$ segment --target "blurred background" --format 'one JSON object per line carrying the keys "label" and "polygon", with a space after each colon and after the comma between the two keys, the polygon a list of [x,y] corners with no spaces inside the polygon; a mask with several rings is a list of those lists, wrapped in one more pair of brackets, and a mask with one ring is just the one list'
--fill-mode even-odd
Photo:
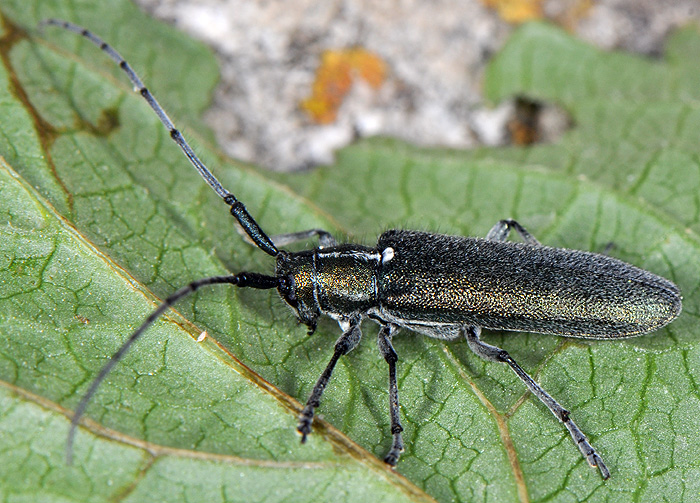
{"label": "blurred background", "polygon": [[566,114],[551,105],[520,100],[497,104],[484,102],[480,90],[484,65],[519,24],[536,19],[556,24],[598,47],[662,57],[666,35],[674,28],[700,20],[699,0],[440,0],[431,1],[403,0],[383,2],[334,0],[321,2],[310,0],[248,2],[237,0],[136,0],[142,8],[212,46],[222,65],[222,79],[207,119],[228,155],[275,170],[288,171],[333,162],[333,152],[359,137],[380,135],[400,138],[417,145],[467,148],[479,145],[525,144],[536,141],[553,141],[570,126]]}

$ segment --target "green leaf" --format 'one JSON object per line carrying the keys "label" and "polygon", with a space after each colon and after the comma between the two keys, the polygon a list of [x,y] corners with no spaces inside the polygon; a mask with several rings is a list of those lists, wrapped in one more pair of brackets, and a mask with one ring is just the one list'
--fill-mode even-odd
{"label": "green leaf", "polygon": [[[532,25],[520,29],[488,69],[485,91],[493,101],[518,93],[558,103],[571,113],[576,127],[557,145],[461,152],[419,149],[389,140],[365,141],[341,152],[336,166],[285,178],[286,188],[259,171],[233,163],[218,153],[198,119],[217,77],[212,58],[202,47],[144,16],[127,2],[3,1],[0,131],[0,418],[0,497],[5,500],[68,501],[181,501],[408,501],[696,501],[700,492],[700,392],[700,348],[695,321],[698,301],[698,188],[700,71],[693,67],[700,35],[689,29],[672,38],[667,62],[649,62],[628,55],[601,53],[548,26]],[[274,293],[212,287],[177,305],[140,340],[102,385],[76,438],[74,466],[65,465],[64,448],[70,413],[102,365],[161,299],[195,278],[241,270],[272,271],[271,259],[242,241],[225,207],[197,176],[149,109],[107,57],[80,38],[55,28],[36,33],[36,21],[52,15],[86,25],[112,43],[134,66],[226,187],[234,191],[270,234],[322,227],[368,245],[388,227],[406,227],[464,235],[484,235],[499,218],[516,217],[545,244],[596,251],[614,242],[613,255],[676,281],[685,295],[682,318],[655,334],[621,341],[593,342],[531,334],[487,334],[486,340],[504,346],[572,415],[602,454],[613,475],[605,482],[585,462],[563,428],[507,368],[479,360],[460,342],[447,344],[406,332],[396,339],[403,420],[407,449],[395,473],[380,462],[390,444],[386,366],[373,343],[377,328],[365,323],[366,342],[340,362],[319,410],[327,422],[318,422],[305,446],[294,432],[297,412],[328,360],[340,329],[327,320],[310,339]]]}

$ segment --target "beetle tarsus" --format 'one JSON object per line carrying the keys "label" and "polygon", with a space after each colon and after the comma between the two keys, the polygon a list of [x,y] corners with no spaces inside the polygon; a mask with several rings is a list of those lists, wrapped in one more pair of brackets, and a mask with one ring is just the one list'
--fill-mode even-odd
{"label": "beetle tarsus", "polygon": [[[600,472],[603,479],[606,480],[610,478],[610,473],[608,469],[601,458],[596,452],[593,456],[593,461],[590,466],[597,466]],[[589,463],[591,462],[589,459]]]}
{"label": "beetle tarsus", "polygon": [[587,437],[569,417],[568,415],[568,411],[565,410],[567,419],[563,422],[570,433],[573,440],[591,467],[598,467],[599,470],[603,479],[606,480],[610,477],[609,471],[601,457],[590,443]]}

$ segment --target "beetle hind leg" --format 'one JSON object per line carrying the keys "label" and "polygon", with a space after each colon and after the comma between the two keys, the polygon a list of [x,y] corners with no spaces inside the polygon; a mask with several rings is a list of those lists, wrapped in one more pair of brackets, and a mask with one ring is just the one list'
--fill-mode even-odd
{"label": "beetle hind leg", "polygon": [[481,327],[470,326],[466,328],[466,338],[470,348],[475,354],[488,361],[507,363],[535,396],[563,423],[569,432],[574,442],[591,467],[598,467],[603,479],[608,479],[610,474],[601,457],[589,442],[587,438],[570,417],[569,411],[565,409],[525,372],[505,350],[488,344],[480,340]]}

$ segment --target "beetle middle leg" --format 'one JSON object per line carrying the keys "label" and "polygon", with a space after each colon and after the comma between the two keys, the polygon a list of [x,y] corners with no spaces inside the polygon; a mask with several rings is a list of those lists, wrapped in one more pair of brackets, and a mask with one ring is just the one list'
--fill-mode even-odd
{"label": "beetle middle leg", "polygon": [[535,396],[566,426],[574,442],[592,467],[598,467],[604,480],[608,479],[610,474],[600,456],[592,446],[585,435],[571,419],[569,411],[565,409],[526,373],[505,350],[486,343],[480,340],[481,327],[470,326],[466,328],[466,338],[470,348],[477,355],[488,361],[507,363]]}
{"label": "beetle middle leg", "polygon": [[362,336],[360,326],[361,316],[355,316],[347,321],[341,322],[341,326],[344,330],[344,332],[335,344],[333,355],[326,368],[321,375],[316,383],[306,404],[299,418],[299,423],[297,429],[302,436],[301,442],[304,443],[308,434],[310,433],[315,410],[320,404],[320,400],[323,393],[333,372],[335,366],[340,357],[352,351],[359,343]]}
{"label": "beetle middle leg", "polygon": [[393,438],[392,446],[384,461],[391,466],[396,466],[400,456],[404,450],[404,446],[401,434],[403,428],[400,423],[398,388],[396,373],[396,365],[398,357],[391,343],[392,337],[399,329],[398,325],[388,324],[382,326],[379,332],[378,339],[378,344],[381,354],[389,366],[389,385],[390,407],[391,431]]}
{"label": "beetle middle leg", "polygon": [[533,236],[520,224],[516,221],[511,219],[506,219],[500,221],[492,227],[486,237],[487,240],[504,241],[507,239],[511,229],[515,229],[516,231],[521,237],[525,243],[533,245],[540,245],[539,241]]}

